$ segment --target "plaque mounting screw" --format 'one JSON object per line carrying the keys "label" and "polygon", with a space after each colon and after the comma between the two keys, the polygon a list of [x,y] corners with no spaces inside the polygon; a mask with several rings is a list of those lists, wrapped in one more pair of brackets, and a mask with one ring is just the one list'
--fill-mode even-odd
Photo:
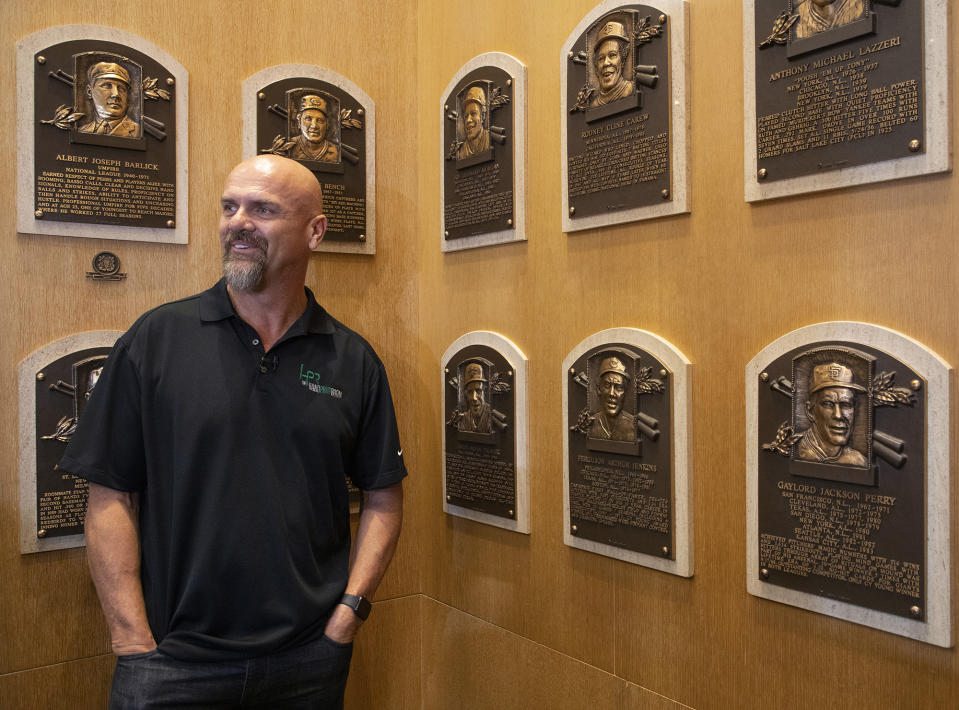
{"label": "plaque mounting screw", "polygon": [[669,553],[669,549],[667,545],[662,547],[662,552],[663,556],[668,557]]}
{"label": "plaque mounting screw", "polygon": [[37,532],[37,537],[40,538],[45,538],[48,532],[44,529],[39,529]]}
{"label": "plaque mounting screw", "polygon": [[37,61],[40,65],[45,64],[46,60],[46,59],[43,55],[39,55],[38,57],[37,55]]}
{"label": "plaque mounting screw", "polygon": [[569,213],[570,215],[574,215],[575,213],[575,208],[574,206],[570,206],[569,209]]}
{"label": "plaque mounting screw", "polygon": [[914,139],[909,142],[908,147],[910,151],[914,153],[919,152],[921,145],[920,141],[918,139]]}
{"label": "plaque mounting screw", "polygon": [[768,579],[769,575],[769,572],[767,568],[761,568],[760,572],[760,576],[764,579]]}
{"label": "plaque mounting screw", "polygon": [[660,14],[658,19],[660,23],[666,23],[668,17],[664,14]]}
{"label": "plaque mounting screw", "polygon": [[921,387],[921,381],[917,379],[915,379],[910,382],[910,386],[914,391],[918,391]]}
{"label": "plaque mounting screw", "polygon": [[364,242],[366,241],[366,235],[364,234],[360,234],[359,237],[359,241]]}
{"label": "plaque mounting screw", "polygon": [[166,226],[169,228],[173,228],[175,227],[175,223],[174,220],[169,220],[166,222]]}
{"label": "plaque mounting screw", "polygon": [[578,529],[576,525],[572,525],[571,527],[571,531],[574,535],[575,534],[578,532]]}
{"label": "plaque mounting screw", "polygon": [[37,209],[34,214],[36,218],[42,218],[44,214],[43,210]]}
{"label": "plaque mounting screw", "polygon": [[166,80],[167,85],[169,86],[173,86],[175,82],[175,81],[172,77],[168,77]]}
{"label": "plaque mounting screw", "polygon": [[661,195],[663,199],[669,199],[670,195],[670,191],[668,189],[664,189],[661,191]]}
{"label": "plaque mounting screw", "polygon": [[448,111],[449,110],[449,106],[448,104],[444,104],[444,110]]}
{"label": "plaque mounting screw", "polygon": [[763,168],[758,171],[758,179],[763,180],[767,178],[768,173],[766,168]]}
{"label": "plaque mounting screw", "polygon": [[357,114],[362,116],[363,114],[364,116],[364,109],[360,108],[358,109],[357,110]]}
{"label": "plaque mounting screw", "polygon": [[571,367],[569,370],[570,375],[575,375],[575,368]]}
{"label": "plaque mounting screw", "polygon": [[512,518],[513,516],[514,518],[514,512],[511,508],[508,512],[508,516]]}
{"label": "plaque mounting screw", "polygon": [[511,376],[513,375],[513,371],[508,371],[507,374],[507,376]]}
{"label": "plaque mounting screw", "polygon": [[265,94],[264,92],[260,92],[257,94],[257,98],[260,100],[264,100],[265,98]]}
{"label": "plaque mounting screw", "polygon": [[761,372],[760,377],[761,381],[766,382],[767,382],[769,378],[769,374],[766,372]]}
{"label": "plaque mounting screw", "polygon": [[510,78],[506,80],[507,87],[512,85],[512,79]]}
{"label": "plaque mounting screw", "polygon": [[45,375],[43,372],[39,372],[38,374],[37,372],[36,378],[38,381],[42,381],[45,379]]}
{"label": "plaque mounting screw", "polygon": [[449,368],[445,368],[445,373],[449,374]]}
{"label": "plaque mounting screw", "polygon": [[663,377],[665,378],[668,374],[667,370],[664,369],[660,369],[659,373],[661,377]]}
{"label": "plaque mounting screw", "polygon": [[574,54],[571,50],[568,54],[568,58],[571,59],[573,58]]}
{"label": "plaque mounting screw", "polygon": [[451,497],[452,496],[448,495],[446,497],[447,502],[449,502],[451,501]]}
{"label": "plaque mounting screw", "polygon": [[447,230],[445,231],[444,232],[444,236],[448,237],[449,235],[449,231]]}
{"label": "plaque mounting screw", "polygon": [[919,606],[912,606],[909,611],[912,616],[917,618],[921,615],[921,610]]}
{"label": "plaque mounting screw", "polygon": [[513,220],[511,219],[507,219],[507,224],[508,226],[512,226],[513,224]]}

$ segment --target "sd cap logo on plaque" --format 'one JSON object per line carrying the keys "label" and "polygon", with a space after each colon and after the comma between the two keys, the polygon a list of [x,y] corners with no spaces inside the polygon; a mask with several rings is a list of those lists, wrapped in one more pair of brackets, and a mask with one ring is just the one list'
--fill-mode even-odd
{"label": "sd cap logo on plaque", "polygon": [[18,43],[19,120],[18,131],[21,178],[18,194],[18,230],[31,233],[179,243],[187,242],[186,132],[187,100],[187,74],[172,57],[136,36],[106,27],[73,25],[52,28],[33,34]]}
{"label": "sd cap logo on plaque", "polygon": [[297,160],[314,172],[323,189],[324,211],[328,221],[327,231],[317,250],[370,254],[375,253],[375,117],[372,99],[351,81],[326,68],[308,65],[278,65],[256,73],[243,81],[243,153],[246,158],[259,153],[269,153]]}

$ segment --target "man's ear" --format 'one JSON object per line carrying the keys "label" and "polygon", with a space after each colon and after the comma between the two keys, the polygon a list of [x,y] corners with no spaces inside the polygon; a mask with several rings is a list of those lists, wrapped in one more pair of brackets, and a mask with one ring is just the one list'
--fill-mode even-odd
{"label": "man's ear", "polygon": [[807,400],[805,404],[805,410],[807,419],[811,422],[813,422],[815,418],[813,413],[814,405],[813,400]]}
{"label": "man's ear", "polygon": [[319,245],[323,238],[327,227],[327,220],[325,215],[321,214],[314,217],[309,224],[310,235],[309,246],[311,250],[316,248]]}

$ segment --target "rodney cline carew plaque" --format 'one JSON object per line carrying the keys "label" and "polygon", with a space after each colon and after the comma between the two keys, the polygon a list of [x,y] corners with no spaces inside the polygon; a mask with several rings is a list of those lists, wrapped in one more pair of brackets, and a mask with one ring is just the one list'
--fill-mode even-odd
{"label": "rodney cline carew plaque", "polygon": [[565,362],[565,412],[567,529],[565,539],[569,545],[687,576],[693,573],[688,545],[688,458],[689,432],[686,419],[688,390],[687,361],[680,353],[656,336],[634,329],[617,329],[600,333],[580,344]]}
{"label": "rodney cline carew plaque", "polygon": [[[185,141],[178,141],[177,131],[186,110],[181,68],[166,56],[167,67],[161,63],[158,50],[127,34],[103,28],[84,33],[66,26],[38,33],[21,42],[18,53],[21,71],[29,65],[29,76],[20,76],[22,88],[20,138],[30,143],[19,147],[32,156],[31,185],[21,184],[21,190],[31,188],[32,202],[19,205],[22,212],[19,225],[22,231],[158,241],[186,241],[185,210],[178,209],[185,199],[186,185],[178,185],[179,162],[185,160]],[[106,230],[91,226],[110,225]],[[59,230],[46,226],[58,223]]]}
{"label": "rodney cline carew plaque", "polygon": [[[932,455],[949,414],[931,403],[949,393],[940,391],[941,379],[896,347],[896,334],[864,324],[820,325],[805,330],[833,331],[832,337],[806,340],[794,337],[792,346],[776,348],[775,356],[752,361],[749,376],[756,379],[755,440],[750,443],[755,456],[755,528],[750,542],[756,566],[750,572],[753,584],[768,589],[772,586],[877,612],[918,627],[927,621],[932,597],[941,597],[942,589],[931,590],[930,570],[942,562],[926,546],[943,522],[941,513],[928,517],[927,496],[934,495],[936,478],[948,474],[948,463]],[[935,503],[948,508],[945,500]]]}
{"label": "rodney cline carew plaque", "polygon": [[[564,229],[568,231],[685,211],[685,127],[673,120],[684,118],[685,34],[685,3],[665,1],[658,6],[602,4],[586,17],[564,46],[563,73],[565,79],[563,108],[564,148]],[[674,160],[675,149],[681,159]]]}
{"label": "rodney cline carew plaque", "polygon": [[[948,152],[937,136],[949,121],[943,94],[947,77],[944,62],[930,66],[928,59],[944,51],[945,38],[936,37],[946,23],[944,3],[932,0],[750,0],[744,10],[748,14],[746,99],[747,103],[747,200],[933,171],[922,163],[948,165]],[[832,172],[898,160],[900,165],[842,177],[822,178]],[[775,188],[775,182],[807,177],[807,182]]]}
{"label": "rodney cline carew plaque", "polygon": [[324,212],[328,220],[327,231],[317,250],[373,254],[375,250],[375,215],[374,113],[372,100],[351,81],[325,68],[306,65],[280,65],[263,70],[245,80],[243,85],[244,117],[244,154],[269,153],[297,160],[313,172],[322,186],[324,198]]}

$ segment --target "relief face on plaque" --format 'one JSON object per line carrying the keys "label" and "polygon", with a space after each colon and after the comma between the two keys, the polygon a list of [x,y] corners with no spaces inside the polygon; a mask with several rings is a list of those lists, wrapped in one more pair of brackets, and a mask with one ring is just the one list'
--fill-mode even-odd
{"label": "relief face on plaque", "polygon": [[145,227],[175,228],[176,204],[175,86],[173,78],[163,66],[135,49],[110,42],[76,40],[48,47],[35,54],[35,215],[38,219]]}
{"label": "relief face on plaque", "polygon": [[365,112],[361,104],[342,88],[322,80],[302,77],[279,80],[259,89],[256,116],[256,141],[258,152],[275,154],[297,160],[316,174],[324,192],[324,211],[328,220],[326,240],[341,242],[362,242],[367,239],[366,192],[367,187],[366,162]]}
{"label": "relief face on plaque", "polygon": [[511,135],[514,123],[512,100],[513,80],[509,73],[497,67],[485,66],[470,72],[459,82],[444,103],[444,144],[448,146],[444,168],[444,236],[446,240],[512,229],[514,216],[513,163],[515,159]]}
{"label": "relief face on plaque", "polygon": [[925,445],[923,381],[907,365],[878,350],[858,343],[817,343],[793,350],[769,364],[760,377],[759,411],[759,512],[760,576],[764,581],[906,617],[920,618],[923,605]]}
{"label": "relief face on plaque", "polygon": [[924,62],[923,3],[894,0],[755,0],[756,123],[757,180],[767,182],[924,153]]}
{"label": "relief face on plaque", "polygon": [[36,472],[37,538],[50,538],[83,533],[88,485],[85,480],[57,471],[57,465],[76,429],[78,421],[97,383],[111,348],[99,347],[71,353],[45,366],[36,376]]}
{"label": "relief face on plaque", "polygon": [[569,110],[567,121],[568,210],[571,218],[604,214],[618,210],[657,204],[670,199],[670,169],[669,42],[668,16],[652,6],[626,5],[599,18],[574,44],[568,56],[567,103]]}
{"label": "relief face on plaque", "polygon": [[623,344],[609,344],[593,348],[577,360],[569,373],[569,487],[570,521],[574,536],[639,552],[673,558],[672,543],[670,409],[669,373],[657,359],[645,351]]}
{"label": "relief face on plaque", "polygon": [[505,358],[493,348],[483,345],[471,345],[456,353],[446,366],[447,382],[445,401],[446,441],[446,485],[447,501],[451,504],[508,518],[514,518],[516,509],[515,436],[512,420],[515,416],[514,374]]}

